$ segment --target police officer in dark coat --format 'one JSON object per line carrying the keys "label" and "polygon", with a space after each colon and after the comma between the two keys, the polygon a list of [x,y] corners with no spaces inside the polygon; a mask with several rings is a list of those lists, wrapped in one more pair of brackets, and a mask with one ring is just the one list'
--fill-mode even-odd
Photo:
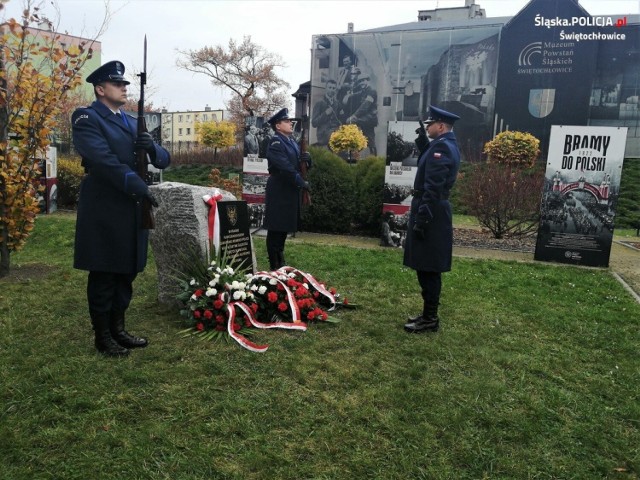
{"label": "police officer in dark coat", "polygon": [[98,351],[109,356],[127,356],[131,348],[145,347],[148,343],[146,339],[130,335],[125,329],[125,314],[132,296],[132,283],[139,272],[143,271],[147,260],[148,231],[141,228],[141,200],[147,197],[153,205],[158,206],[146,183],[136,173],[136,149],[145,149],[149,160],[155,167],[165,169],[170,163],[169,152],[155,144],[149,133],[137,134],[137,120],[121,112],[120,107],[126,103],[128,82],[124,77],[125,66],[119,61],[111,61],[98,68],[87,77],[86,81],[93,84],[96,99],[91,106],[77,109],[72,116],[73,140],[76,151],[81,155],[86,174],[81,183],[77,215],[74,260],[74,268],[89,271],[87,293],[90,316],[95,333],[95,345]]}
{"label": "police officer in dark coat", "polygon": [[269,178],[266,185],[265,214],[264,227],[267,231],[266,245],[271,271],[286,265],[284,251],[287,234],[298,230],[301,210],[301,195],[303,189],[309,190],[309,184],[301,177],[301,162],[306,162],[307,168],[311,168],[311,158],[308,152],[301,153],[298,145],[292,137],[293,131],[293,123],[288,115],[288,111],[285,107],[268,120],[275,133],[271,138],[266,154],[268,162]]}
{"label": "police officer in dark coat", "polygon": [[426,122],[428,135],[432,140],[427,149],[420,155],[415,180],[404,254],[404,265],[416,270],[423,300],[423,312],[403,326],[407,332],[416,333],[439,330],[438,308],[441,289],[441,272],[451,271],[453,241],[452,210],[448,198],[457,176],[460,162],[460,154],[452,127],[458,116],[434,106],[430,106],[430,114]]}

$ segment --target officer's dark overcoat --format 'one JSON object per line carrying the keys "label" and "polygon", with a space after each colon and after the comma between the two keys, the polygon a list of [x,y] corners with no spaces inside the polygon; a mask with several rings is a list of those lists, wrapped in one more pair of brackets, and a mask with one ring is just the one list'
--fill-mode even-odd
{"label": "officer's dark overcoat", "polygon": [[[429,147],[419,158],[417,171],[414,183],[414,189],[417,193],[412,200],[404,253],[404,265],[418,271],[445,272],[451,270],[453,238],[452,215],[452,210],[448,199],[450,190],[455,182],[460,163],[460,156],[454,133],[449,131],[431,142]],[[412,230],[419,205],[426,203],[431,216],[426,227],[424,240],[419,239]]]}
{"label": "officer's dark overcoat", "polygon": [[281,232],[294,232],[298,230],[301,206],[301,187],[305,184],[300,174],[300,149],[294,140],[276,132],[271,139],[266,154],[270,176],[267,181],[266,189],[264,229]]}
{"label": "officer's dark overcoat", "polygon": [[[148,190],[148,186],[136,173],[134,143],[136,136],[136,119],[128,115],[125,121],[117,116],[103,103],[96,101],[89,107],[77,109],[72,116],[73,141],[76,150],[81,155],[86,174],[81,183],[77,215],[74,260],[74,267],[83,270],[122,273],[142,272],[146,264],[148,240],[148,231],[140,227],[141,214],[140,199]],[[155,144],[155,157],[152,161],[153,165],[162,169],[170,164],[169,152]]]}

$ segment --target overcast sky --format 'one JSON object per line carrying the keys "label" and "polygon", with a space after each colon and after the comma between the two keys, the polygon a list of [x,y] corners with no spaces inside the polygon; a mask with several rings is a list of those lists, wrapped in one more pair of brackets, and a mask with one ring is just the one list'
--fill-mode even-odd
{"label": "overcast sky", "polygon": [[[195,50],[205,46],[227,45],[230,38],[240,41],[246,35],[269,51],[280,55],[288,66],[279,72],[281,77],[290,83],[293,92],[310,77],[310,54],[312,34],[346,33],[348,22],[353,22],[355,31],[416,21],[418,10],[464,6],[464,0],[256,0],[107,0],[112,17],[107,31],[99,39],[102,43],[102,63],[115,59],[121,60],[130,71],[142,68],[143,37],[146,33],[148,41],[148,85],[152,88],[150,99],[156,107],[165,107],[171,111],[184,110],[202,110],[207,105],[214,109],[222,109],[228,97],[227,92],[211,84],[209,77],[180,69],[176,66],[177,50]],[[54,22],[59,18],[59,31],[88,38],[95,36],[105,12],[105,0],[57,0],[59,16],[49,0],[43,2],[43,11]],[[640,0],[581,0],[581,5],[592,15],[640,14]],[[476,0],[489,17],[513,16],[526,4],[527,0]],[[0,12],[0,18],[19,18],[24,0],[10,0]]]}

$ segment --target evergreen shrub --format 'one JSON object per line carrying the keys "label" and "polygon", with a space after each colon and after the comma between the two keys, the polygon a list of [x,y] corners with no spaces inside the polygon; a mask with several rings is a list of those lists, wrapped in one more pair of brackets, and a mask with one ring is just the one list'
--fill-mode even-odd
{"label": "evergreen shrub", "polygon": [[313,160],[313,168],[309,170],[308,180],[311,186],[311,204],[303,209],[302,223],[304,231],[310,231],[328,233],[350,233],[356,207],[355,169],[335,154],[323,148],[315,147],[310,147],[309,151]]}
{"label": "evergreen shrub", "polygon": [[356,192],[355,215],[354,220],[358,228],[363,233],[378,235],[380,230],[380,226],[383,204],[383,194],[385,171],[385,159],[381,157],[368,157],[365,159],[359,160],[354,167],[355,173]]}
{"label": "evergreen shrub", "polygon": [[58,193],[57,202],[59,207],[75,209],[77,205],[79,197],[80,185],[82,179],[84,175],[84,169],[81,165],[81,160],[77,157],[65,155],[58,157],[57,172],[57,179]]}

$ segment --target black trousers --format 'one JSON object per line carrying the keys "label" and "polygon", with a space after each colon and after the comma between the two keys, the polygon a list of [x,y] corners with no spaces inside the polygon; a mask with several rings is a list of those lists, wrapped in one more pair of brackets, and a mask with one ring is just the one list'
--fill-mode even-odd
{"label": "black trousers", "polygon": [[420,286],[424,305],[423,308],[423,315],[427,315],[430,307],[437,310],[440,296],[442,283],[441,278],[441,273],[437,272],[417,271],[417,275]]}
{"label": "black trousers", "polygon": [[287,232],[281,232],[268,230],[266,238],[266,242],[267,252],[270,256],[284,251],[286,238],[287,238]]}
{"label": "black trousers", "polygon": [[132,285],[138,273],[130,274],[121,274],[109,272],[102,272],[90,271],[88,276],[87,291],[87,297],[90,311],[98,313],[108,313],[112,311],[123,312],[127,310],[131,301],[133,290]]}

